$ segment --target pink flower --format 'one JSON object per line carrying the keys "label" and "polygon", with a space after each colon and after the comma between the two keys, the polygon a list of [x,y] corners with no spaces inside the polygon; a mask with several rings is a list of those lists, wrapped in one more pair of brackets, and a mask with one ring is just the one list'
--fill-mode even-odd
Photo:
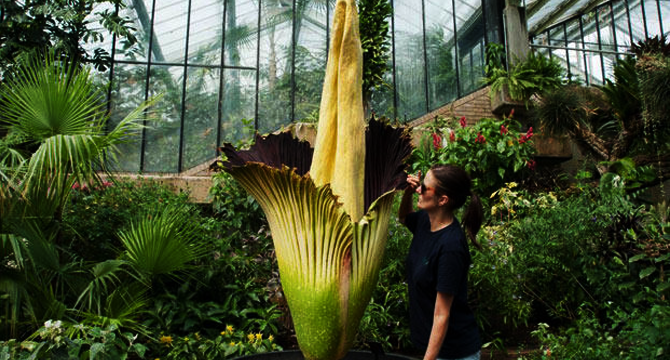
{"label": "pink flower", "polygon": [[530,170],[534,171],[536,167],[537,164],[535,160],[529,160],[528,162],[527,160],[527,165]]}
{"label": "pink flower", "polygon": [[460,119],[460,124],[462,128],[465,128],[467,124],[466,121],[466,117],[464,116],[463,115]]}
{"label": "pink flower", "polygon": [[442,147],[441,142],[442,139],[441,138],[437,133],[432,133],[433,142],[433,146],[435,150],[439,150]]}
{"label": "pink flower", "polygon": [[78,190],[80,188],[80,184],[78,183],[74,183],[71,188],[74,190]]}
{"label": "pink flower", "polygon": [[533,131],[532,127],[530,127],[526,134],[522,135],[519,140],[519,143],[522,144],[530,140],[533,135]]}
{"label": "pink flower", "polygon": [[479,143],[484,144],[486,141],[485,137],[480,132],[477,134],[477,138],[475,139],[475,143]]}
{"label": "pink flower", "polygon": [[450,142],[452,142],[456,141],[455,134],[456,133],[452,130],[451,129],[449,138]]}
{"label": "pink flower", "polygon": [[503,125],[505,124],[501,125],[500,132],[501,135],[504,135],[508,133],[508,129]]}

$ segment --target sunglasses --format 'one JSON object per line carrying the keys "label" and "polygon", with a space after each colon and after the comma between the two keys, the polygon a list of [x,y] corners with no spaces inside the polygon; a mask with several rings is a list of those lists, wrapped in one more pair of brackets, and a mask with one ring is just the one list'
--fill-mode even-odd
{"label": "sunglasses", "polygon": [[425,181],[421,181],[420,186],[420,193],[423,195],[426,191],[431,190],[435,191],[435,188],[426,186],[424,182]]}

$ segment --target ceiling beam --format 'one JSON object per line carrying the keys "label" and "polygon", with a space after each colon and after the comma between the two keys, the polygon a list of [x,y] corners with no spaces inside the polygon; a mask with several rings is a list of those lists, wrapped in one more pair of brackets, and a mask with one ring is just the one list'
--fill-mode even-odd
{"label": "ceiling beam", "polygon": [[550,0],[538,0],[533,3],[527,6],[526,14],[526,18],[528,19],[538,12],[541,8],[547,4]]}
{"label": "ceiling beam", "polygon": [[[558,20],[566,14],[579,0],[568,0],[559,6],[553,11],[537,22],[535,26],[529,30],[529,35],[533,36],[545,30],[552,25]],[[599,4],[603,2],[603,0],[591,0],[586,4],[572,13],[578,14],[588,10],[592,9]]]}
{"label": "ceiling beam", "polygon": [[576,4],[580,0],[568,0],[559,5],[555,10],[551,12],[546,15],[535,24],[529,31],[529,36],[533,36],[536,34],[541,32],[550,26],[559,18],[565,14],[572,6]]}

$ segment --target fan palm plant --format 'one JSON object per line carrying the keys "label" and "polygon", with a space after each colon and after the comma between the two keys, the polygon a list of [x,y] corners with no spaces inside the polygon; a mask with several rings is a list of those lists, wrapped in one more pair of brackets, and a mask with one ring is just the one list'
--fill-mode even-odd
{"label": "fan palm plant", "polygon": [[[77,287],[79,271],[65,253],[60,252],[56,243],[59,229],[60,212],[75,182],[88,183],[99,179],[97,172],[105,169],[106,160],[114,159],[116,145],[126,140],[141,128],[142,114],[156,99],[145,102],[106,134],[105,127],[108,118],[100,91],[93,87],[89,71],[50,52],[44,57],[35,56],[32,60],[19,66],[15,76],[5,82],[0,90],[0,123],[6,135],[0,142],[0,146],[7,149],[0,158],[0,231],[2,258],[10,260],[0,265],[0,290],[10,295],[12,327],[16,324],[22,306],[26,305],[35,323],[48,314],[48,309],[64,309],[63,299]],[[32,297],[46,299],[45,301],[27,301]]]}
{"label": "fan palm plant", "polygon": [[363,107],[362,84],[362,56],[356,7],[353,0],[338,0],[335,6],[333,32],[321,101],[317,139],[313,151],[308,143],[298,141],[286,132],[265,137],[257,136],[255,144],[248,150],[236,151],[230,143],[221,148],[227,159],[222,165],[259,203],[266,215],[271,229],[284,290],[293,318],[298,341],[306,359],[341,359],[351,346],[361,317],[375,287],[384,251],[395,190],[405,185],[404,160],[411,154],[411,138],[407,130],[388,126],[377,120],[372,120],[366,130]]}

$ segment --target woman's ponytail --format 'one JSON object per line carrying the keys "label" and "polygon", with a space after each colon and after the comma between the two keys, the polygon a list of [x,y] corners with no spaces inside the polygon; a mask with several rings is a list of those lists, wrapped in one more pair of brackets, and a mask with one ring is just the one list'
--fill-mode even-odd
{"label": "woman's ponytail", "polygon": [[470,201],[464,213],[463,218],[463,226],[465,227],[467,236],[468,236],[477,249],[481,250],[482,248],[480,244],[476,241],[476,236],[481,227],[483,220],[483,209],[482,204],[480,198],[476,194],[472,193]]}

